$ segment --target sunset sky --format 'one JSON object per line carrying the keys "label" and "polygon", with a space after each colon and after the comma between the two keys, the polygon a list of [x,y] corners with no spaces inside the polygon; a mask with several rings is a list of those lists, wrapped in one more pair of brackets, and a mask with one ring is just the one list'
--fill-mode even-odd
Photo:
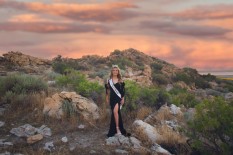
{"label": "sunset sky", "polygon": [[0,0],[0,55],[9,51],[19,51],[33,56],[50,59],[60,54],[64,57],[80,58],[84,55],[91,55],[95,54],[105,56],[116,49],[122,50],[130,48],[134,48],[147,54],[172,63],[179,67],[191,67],[199,70],[233,70],[233,0]]}

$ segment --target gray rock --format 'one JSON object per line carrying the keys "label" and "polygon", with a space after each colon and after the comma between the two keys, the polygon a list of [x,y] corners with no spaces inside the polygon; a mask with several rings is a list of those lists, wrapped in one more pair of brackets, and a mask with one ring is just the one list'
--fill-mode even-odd
{"label": "gray rock", "polygon": [[137,138],[133,137],[131,137],[129,138],[131,143],[132,143],[134,149],[138,149],[141,148],[141,140],[140,142]]}
{"label": "gray rock", "polygon": [[151,148],[152,151],[160,154],[167,155],[171,155],[171,153],[166,150],[159,145],[157,144],[153,144]]}
{"label": "gray rock", "polygon": [[119,149],[117,149],[116,148],[115,153],[120,154],[128,154],[128,151],[123,150]]}
{"label": "gray rock", "polygon": [[6,142],[5,139],[0,139],[0,146],[13,146],[13,143],[11,142]]}
{"label": "gray rock", "polygon": [[3,108],[0,108],[0,116],[4,114],[4,111],[7,109]]}
{"label": "gray rock", "polygon": [[45,137],[48,137],[52,135],[51,131],[52,130],[45,125],[42,125],[38,130],[37,128],[37,132],[41,134]]}
{"label": "gray rock", "polygon": [[67,143],[68,142],[68,138],[65,136],[66,137],[62,137],[61,141],[62,139],[62,142]]}
{"label": "gray rock", "polygon": [[20,127],[11,129],[10,133],[11,133],[19,137],[29,137],[35,135],[37,133],[38,133],[46,137],[51,136],[51,129],[47,127],[45,126],[47,125],[43,125],[39,128],[36,128],[30,125],[30,124],[26,124],[21,126]]}
{"label": "gray rock", "polygon": [[76,146],[76,144],[75,143],[71,143],[69,146],[69,150],[71,151],[75,150]]}
{"label": "gray rock", "polygon": [[4,126],[5,122],[0,121],[0,127]]}
{"label": "gray rock", "polygon": [[11,129],[10,133],[14,134],[19,137],[28,137],[33,135],[37,132],[36,128],[30,125],[31,124],[26,124],[22,126],[19,126],[21,127]]}
{"label": "gray rock", "polygon": [[84,129],[86,127],[82,124],[77,127],[80,129]]}
{"label": "gray rock", "polygon": [[167,121],[165,119],[165,123],[171,128],[175,130],[177,130],[177,129],[179,126],[177,122],[178,121],[173,120]]}
{"label": "gray rock", "polygon": [[129,139],[129,138],[122,135],[121,135],[117,136],[117,137],[121,145],[126,146],[131,146]]}
{"label": "gray rock", "polygon": [[177,114],[182,113],[179,106],[178,108],[176,105],[172,104],[171,103],[170,110],[172,114],[177,115]]}
{"label": "gray rock", "polygon": [[89,153],[91,154],[95,154],[97,152],[95,150],[91,150]]}
{"label": "gray rock", "polygon": [[230,100],[233,99],[233,93],[231,92],[225,94],[225,98],[226,100]]}
{"label": "gray rock", "polygon": [[166,91],[169,91],[173,89],[173,85],[171,84],[167,84],[166,89]]}
{"label": "gray rock", "polygon": [[207,95],[218,96],[224,96],[224,94],[216,90],[210,89],[205,89]]}
{"label": "gray rock", "polygon": [[56,81],[47,81],[47,83],[50,87],[51,86],[56,84]]}
{"label": "gray rock", "polygon": [[144,138],[145,135],[148,139],[149,140],[153,142],[156,142],[156,140],[160,139],[161,135],[157,132],[156,128],[149,124],[141,120],[135,120],[133,124],[134,129],[137,130],[141,130],[142,134],[143,135],[138,135],[139,139],[142,138]]}
{"label": "gray rock", "polygon": [[119,138],[113,137],[108,137],[110,138],[106,139],[106,144],[109,145],[115,145],[119,146],[120,144],[119,140],[117,139]]}
{"label": "gray rock", "polygon": [[18,153],[14,153],[6,152],[4,153],[0,153],[0,155],[22,155],[24,154]]}
{"label": "gray rock", "polygon": [[50,142],[46,142],[44,147],[42,147],[46,150],[51,152],[51,151],[55,150],[55,148],[53,142],[52,141]]}

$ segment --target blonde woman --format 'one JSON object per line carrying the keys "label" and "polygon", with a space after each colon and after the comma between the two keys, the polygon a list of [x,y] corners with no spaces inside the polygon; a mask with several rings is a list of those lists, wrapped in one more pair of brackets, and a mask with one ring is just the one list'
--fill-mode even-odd
{"label": "blonde woman", "polygon": [[[122,78],[121,74],[120,69],[117,65],[113,65],[111,69],[111,72],[110,77],[106,82],[105,86],[106,90],[106,103],[109,104],[110,104],[112,112],[110,126],[109,131],[107,135],[109,137],[116,135],[122,135],[120,134],[126,135],[126,131],[123,126],[120,109],[121,107],[124,103],[125,88],[125,84]],[[110,100],[109,98],[110,96]]]}

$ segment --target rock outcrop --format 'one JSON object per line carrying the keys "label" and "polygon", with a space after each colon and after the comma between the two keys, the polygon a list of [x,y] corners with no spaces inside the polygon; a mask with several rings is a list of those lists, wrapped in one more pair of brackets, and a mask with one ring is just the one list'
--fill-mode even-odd
{"label": "rock outcrop", "polygon": [[145,138],[149,140],[153,143],[157,141],[161,136],[157,131],[156,128],[145,122],[141,120],[135,120],[133,124],[135,131],[135,132],[140,138],[141,139],[145,139]]}
{"label": "rock outcrop", "polygon": [[98,107],[93,101],[86,98],[74,92],[62,92],[59,94],[57,93],[50,97],[46,98],[44,102],[44,106],[43,113],[50,116],[58,118],[61,118],[64,114],[65,113],[62,107],[64,103],[65,100],[69,102],[68,103],[71,105],[65,105],[68,106],[76,112],[80,114],[84,117],[84,119],[91,121],[93,120],[97,120],[100,116],[99,109]]}
{"label": "rock outcrop", "polygon": [[20,70],[25,72],[28,73],[35,73],[42,72],[51,66],[51,61],[49,60],[38,58],[32,56],[26,55],[20,52],[14,52],[12,51],[5,54],[3,54],[3,58],[0,59],[3,59],[5,63],[6,63],[12,67],[16,70]]}
{"label": "rock outcrop", "polygon": [[134,71],[131,67],[127,67],[125,71],[125,78],[123,79],[127,80],[126,79],[134,81],[141,85],[146,86],[151,86],[153,84],[152,81],[152,75],[151,77],[152,72],[151,67],[149,65],[145,65],[144,70],[142,70]]}

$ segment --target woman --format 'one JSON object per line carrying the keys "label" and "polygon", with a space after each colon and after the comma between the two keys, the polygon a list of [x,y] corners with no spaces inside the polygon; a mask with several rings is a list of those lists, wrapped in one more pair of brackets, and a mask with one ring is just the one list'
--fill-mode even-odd
{"label": "woman", "polygon": [[122,135],[120,134],[126,135],[126,130],[124,129],[122,120],[121,116],[120,107],[124,104],[125,86],[124,80],[123,82],[121,74],[120,72],[120,68],[116,65],[113,65],[111,70],[110,79],[108,79],[106,85],[105,83],[106,93],[106,103],[109,103],[109,95],[110,97],[110,104],[112,112],[111,118],[110,127],[109,131],[107,135],[109,137],[116,135]]}

